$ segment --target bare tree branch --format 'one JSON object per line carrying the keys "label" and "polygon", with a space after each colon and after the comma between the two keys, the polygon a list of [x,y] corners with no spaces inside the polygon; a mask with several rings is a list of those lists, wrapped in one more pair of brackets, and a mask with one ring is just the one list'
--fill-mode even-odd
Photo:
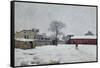
{"label": "bare tree branch", "polygon": [[56,44],[57,46],[58,38],[58,34],[59,36],[62,32],[61,33],[61,29],[65,27],[65,24],[60,21],[52,21],[50,25],[49,31],[50,30],[55,34],[55,38]]}

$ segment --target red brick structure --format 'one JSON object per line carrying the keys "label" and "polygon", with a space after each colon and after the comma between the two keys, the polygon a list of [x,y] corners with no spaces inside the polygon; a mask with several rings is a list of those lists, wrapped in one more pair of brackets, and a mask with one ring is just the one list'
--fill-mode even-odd
{"label": "red brick structure", "polygon": [[81,37],[76,36],[78,37],[73,37],[66,42],[68,44],[83,44],[96,45],[97,44],[97,40],[96,37],[92,36],[85,36],[83,37],[79,36]]}

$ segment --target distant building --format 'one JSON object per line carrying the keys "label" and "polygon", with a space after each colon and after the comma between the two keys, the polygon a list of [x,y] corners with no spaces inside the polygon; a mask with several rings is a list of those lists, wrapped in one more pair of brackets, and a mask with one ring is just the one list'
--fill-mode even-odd
{"label": "distant building", "polygon": [[66,35],[68,36],[63,36],[62,38],[63,40],[67,41],[72,37],[75,35]]}
{"label": "distant building", "polygon": [[97,43],[97,41],[96,36],[72,36],[74,37],[70,37],[72,38],[70,39],[65,43],[70,44],[83,44],[92,45],[96,45]]}
{"label": "distant building", "polygon": [[37,29],[32,30],[34,29],[30,30],[23,30],[19,32],[16,32],[15,37],[15,38],[19,38],[30,39],[34,39],[34,37],[38,34],[39,30]]}
{"label": "distant building", "polygon": [[38,44],[36,45],[51,45],[52,44],[51,39],[47,36],[41,35],[37,35],[37,37],[36,35],[34,39],[37,39],[34,41]]}
{"label": "distant building", "polygon": [[16,32],[15,37],[15,47],[18,48],[34,48],[34,46],[47,45],[51,45],[52,44],[51,40],[48,36],[44,35],[40,35],[39,32],[39,30],[37,29],[33,29],[31,30],[23,30],[19,32]]}
{"label": "distant building", "polygon": [[20,38],[16,38],[15,41],[15,48],[28,49],[37,47],[36,46],[36,44],[33,39],[28,39]]}

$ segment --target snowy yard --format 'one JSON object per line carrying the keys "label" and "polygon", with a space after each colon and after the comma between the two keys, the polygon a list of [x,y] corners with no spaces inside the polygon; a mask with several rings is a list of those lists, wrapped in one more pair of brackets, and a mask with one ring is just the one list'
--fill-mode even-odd
{"label": "snowy yard", "polygon": [[79,62],[95,61],[96,61],[96,45],[79,45],[79,49],[75,49],[75,45],[70,45],[62,44],[64,45],[59,44],[58,46],[54,46],[52,45],[37,47],[34,49],[25,49],[27,50],[19,49],[15,49],[15,66],[19,66],[30,65],[36,65],[45,64],[49,64],[64,63]]}

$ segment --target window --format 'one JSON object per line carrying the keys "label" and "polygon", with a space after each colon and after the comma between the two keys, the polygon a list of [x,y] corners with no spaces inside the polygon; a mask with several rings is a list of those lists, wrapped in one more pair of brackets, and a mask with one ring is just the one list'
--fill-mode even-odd
{"label": "window", "polygon": [[29,39],[29,36],[27,34],[27,39]]}
{"label": "window", "polygon": [[28,35],[24,35],[25,40],[26,39],[29,39],[29,36]]}
{"label": "window", "polygon": [[48,40],[46,37],[45,40]]}
{"label": "window", "polygon": [[26,33],[25,30],[24,33]]}
{"label": "window", "polygon": [[41,40],[43,40],[43,37],[41,37]]}
{"label": "window", "polygon": [[24,38],[26,39],[27,37],[25,34]]}
{"label": "window", "polygon": [[36,39],[36,36],[34,36],[34,39]]}

